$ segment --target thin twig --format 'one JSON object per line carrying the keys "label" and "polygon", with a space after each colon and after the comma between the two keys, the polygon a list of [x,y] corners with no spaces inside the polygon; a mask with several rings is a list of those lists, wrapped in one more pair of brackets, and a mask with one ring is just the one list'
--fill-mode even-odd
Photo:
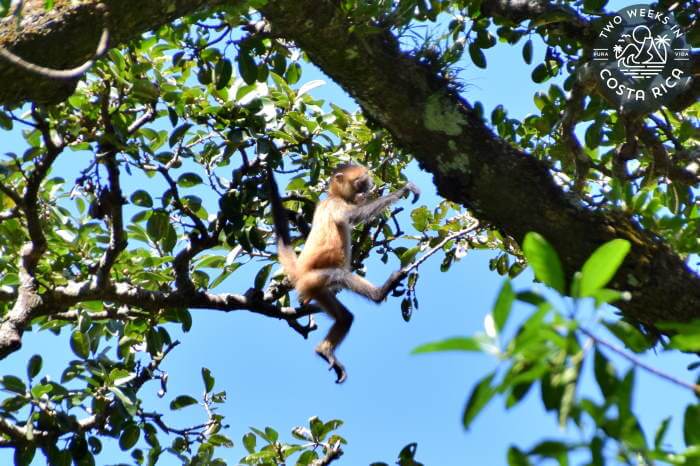
{"label": "thin twig", "polygon": [[596,343],[607,348],[636,366],[641,368],[652,374],[657,376],[674,384],[693,391],[695,394],[700,395],[700,385],[690,383],[662,371],[645,363],[621,348],[600,338],[584,327],[579,327],[579,329]]}
{"label": "thin twig", "polygon": [[463,229],[453,233],[447,236],[435,246],[429,250],[417,260],[402,269],[402,272],[407,273],[416,269],[430,257],[443,247],[447,243],[464,235],[476,229],[479,225],[478,220],[472,218],[472,224],[469,226]]}
{"label": "thin twig", "polygon": [[385,289],[393,290],[400,284],[402,280],[408,276],[410,272],[416,269],[430,257],[443,247],[447,243],[464,235],[476,229],[479,225],[479,221],[475,219],[469,219],[472,221],[471,225],[463,229],[448,235],[435,246],[429,250],[421,257],[410,264],[402,268],[391,276],[384,285]]}

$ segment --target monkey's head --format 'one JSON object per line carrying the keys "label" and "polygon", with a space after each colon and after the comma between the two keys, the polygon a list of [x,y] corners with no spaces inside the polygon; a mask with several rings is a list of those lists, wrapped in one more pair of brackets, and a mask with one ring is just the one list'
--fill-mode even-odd
{"label": "monkey's head", "polygon": [[373,187],[373,183],[368,171],[363,165],[344,164],[336,168],[331,179],[328,191],[331,196],[335,196],[343,198],[346,202],[353,203],[362,202]]}

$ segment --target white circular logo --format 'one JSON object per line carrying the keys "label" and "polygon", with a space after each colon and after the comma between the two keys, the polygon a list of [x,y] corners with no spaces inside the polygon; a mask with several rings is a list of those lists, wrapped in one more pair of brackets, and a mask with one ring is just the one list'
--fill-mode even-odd
{"label": "white circular logo", "polygon": [[646,5],[632,5],[621,10],[614,16],[601,19],[597,28],[598,35],[591,59],[597,64],[597,75],[605,94],[625,110],[650,111],[670,101],[691,84],[692,76],[690,72],[690,47],[687,45],[683,31],[670,12],[653,9]]}

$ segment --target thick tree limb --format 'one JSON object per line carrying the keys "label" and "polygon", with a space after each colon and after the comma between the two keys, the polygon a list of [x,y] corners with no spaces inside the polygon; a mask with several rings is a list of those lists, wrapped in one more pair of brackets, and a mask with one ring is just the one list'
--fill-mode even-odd
{"label": "thick tree limb", "polygon": [[[155,291],[142,288],[126,283],[118,283],[102,288],[95,287],[92,281],[87,281],[56,288],[48,300],[62,307],[69,308],[83,301],[99,300],[151,311],[157,311],[162,309],[173,308],[207,309],[227,312],[240,310],[244,310],[280,319],[295,319],[319,312],[317,306],[302,306],[298,308],[288,307],[281,307],[263,299],[262,293],[248,293],[243,295],[239,294],[227,293],[216,294],[205,291],[194,291],[190,294],[177,291]],[[44,315],[51,315],[54,311],[48,308],[44,310]]]}
{"label": "thick tree limb", "polygon": [[[300,318],[321,312],[320,308],[314,305],[304,305],[297,307],[280,306],[264,298],[261,292],[252,292],[241,295],[230,293],[216,294],[204,291],[194,291],[187,293],[176,291],[159,291],[149,290],[126,283],[115,283],[105,282],[98,287],[93,279],[82,282],[73,282],[45,294],[16,292],[0,288],[0,300],[16,298],[16,302],[7,318],[0,323],[0,360],[21,347],[21,339],[24,329],[32,319],[41,316],[48,316],[60,319],[72,320],[78,317],[78,312],[70,309],[84,301],[98,300],[149,312],[156,312],[167,309],[180,308],[223,311],[228,312],[244,310],[269,317],[286,321],[292,328],[306,338],[309,332],[315,329],[315,325],[303,326],[296,321]],[[93,314],[94,319],[107,318],[126,319],[136,317],[136,311],[119,310]]]}
{"label": "thick tree limb", "polygon": [[[106,25],[103,28],[96,50],[93,56],[81,65],[70,69],[63,69],[59,70],[43,67],[30,62],[0,46],[0,57],[16,66],[38,75],[52,79],[75,79],[80,77],[94,64],[95,60],[101,57],[107,50],[109,38],[109,30]],[[103,21],[106,21],[108,17],[108,11],[102,4],[103,16]]]}
{"label": "thick tree limb", "polygon": [[[225,3],[224,0],[175,0],[167,1],[145,0],[90,0],[78,2],[57,2],[53,9],[45,11],[42,2],[30,2],[23,11],[23,20],[18,30],[15,17],[8,17],[0,20],[0,47],[11,51],[14,55],[22,57],[25,61],[42,67],[63,70],[78,67],[94,57],[96,46],[106,27],[110,32],[110,46],[118,45],[203,7],[210,7]],[[4,60],[0,59],[0,105],[15,106],[28,100],[44,103],[56,103],[68,97],[74,89],[78,79],[54,79],[33,72]],[[104,5],[109,12],[106,25],[103,19]]]}
{"label": "thick tree limb", "polygon": [[[370,115],[392,132],[397,142],[413,153],[423,169],[432,173],[440,194],[471,209],[479,218],[487,221],[520,241],[528,231],[536,231],[544,235],[560,253],[567,275],[571,276],[600,244],[614,238],[624,238],[632,242],[632,251],[612,284],[618,289],[632,291],[632,300],[619,306],[628,317],[648,325],[667,320],[686,321],[700,317],[700,278],[688,269],[684,262],[651,234],[642,230],[628,218],[614,213],[593,212],[565,194],[554,182],[546,167],[531,156],[508,144],[493,134],[467,101],[452,91],[414,58],[401,52],[396,37],[385,31],[377,30],[375,34],[358,34],[332,1],[270,1],[262,11],[272,24],[273,33],[295,41],[313,61],[355,98]],[[666,298],[672,291],[674,300]]]}
{"label": "thick tree limb", "polygon": [[12,442],[21,444],[22,442],[26,441],[26,431],[22,428],[5,419],[0,416],[0,433],[10,438]]}
{"label": "thick tree limb", "polygon": [[[317,64],[358,100],[367,112],[392,132],[398,142],[413,152],[423,168],[435,175],[435,182],[443,196],[469,207],[478,215],[517,239],[522,239],[527,231],[535,230],[546,236],[560,252],[567,272],[570,276],[597,246],[610,238],[621,237],[632,241],[633,250],[615,281],[615,287],[633,291],[633,300],[620,306],[629,317],[648,324],[663,320],[687,320],[700,317],[700,279],[687,268],[683,262],[651,234],[643,231],[628,219],[618,215],[592,212],[568,198],[554,182],[544,166],[526,154],[500,140],[487,128],[468,103],[453,92],[415,59],[400,52],[396,39],[384,30],[372,35],[350,32],[346,15],[340,13],[330,1],[287,1],[269,2],[264,9],[277,34],[296,41]],[[60,3],[53,11],[27,14],[27,24],[18,32],[8,19],[0,23],[0,44],[35,63],[61,69],[76,66],[90,57],[102,26],[96,19],[98,1],[77,4]],[[113,46],[201,7],[219,5],[221,0],[174,0],[164,14],[162,1],[111,0],[106,2],[110,13]],[[70,93],[74,85],[30,75],[22,70],[10,66],[0,68],[0,103],[15,104],[31,99],[57,102]],[[672,302],[665,298],[672,291],[675,298]]]}
{"label": "thick tree limb", "polygon": [[34,275],[40,258],[47,248],[47,242],[42,229],[42,223],[40,218],[38,196],[40,187],[51,166],[63,149],[63,141],[57,136],[52,136],[48,122],[43,117],[35,107],[32,112],[42,136],[45,147],[45,152],[36,162],[34,168],[27,177],[26,186],[20,204],[26,220],[29,239],[22,247],[20,251],[19,270],[19,283],[17,298],[9,312],[5,315],[0,323],[0,358],[20,348],[22,334],[36,309],[41,308],[44,304],[43,298],[38,292],[38,284]]}

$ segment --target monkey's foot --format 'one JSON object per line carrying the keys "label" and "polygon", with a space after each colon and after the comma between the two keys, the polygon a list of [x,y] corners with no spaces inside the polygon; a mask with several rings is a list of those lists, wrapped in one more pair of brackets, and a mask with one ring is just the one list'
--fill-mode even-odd
{"label": "monkey's foot", "polygon": [[333,352],[333,351],[328,348],[324,348],[320,345],[315,349],[316,353],[326,361],[329,365],[329,370],[334,370],[337,378],[335,382],[339,384],[342,383],[346,380],[347,374],[343,365],[338,361]]}
{"label": "monkey's foot", "polygon": [[381,289],[381,293],[373,300],[377,303],[380,303],[385,300],[390,293],[399,286],[401,282],[408,274],[407,272],[402,269],[394,271],[389,277]]}

